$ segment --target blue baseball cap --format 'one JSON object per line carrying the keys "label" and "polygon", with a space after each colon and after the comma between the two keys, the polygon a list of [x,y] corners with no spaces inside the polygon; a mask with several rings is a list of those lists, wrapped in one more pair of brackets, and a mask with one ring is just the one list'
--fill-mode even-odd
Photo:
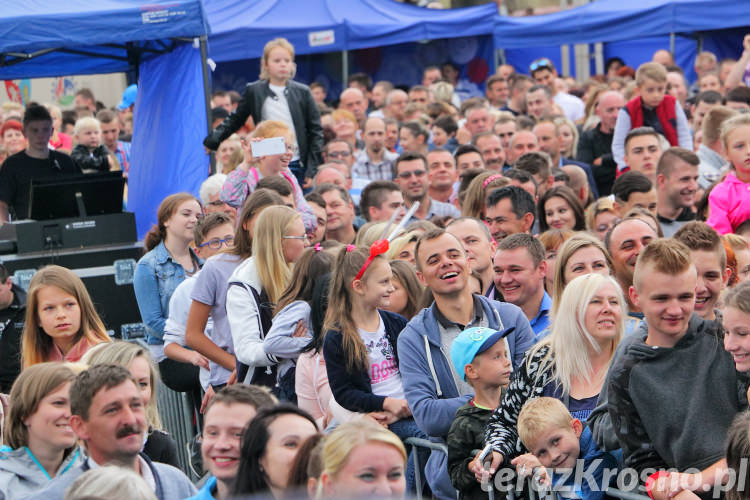
{"label": "blue baseball cap", "polygon": [[137,92],[137,84],[132,84],[126,88],[123,94],[121,102],[117,105],[117,109],[121,111],[126,109],[135,103]]}
{"label": "blue baseball cap", "polygon": [[462,331],[454,340],[451,347],[450,354],[455,371],[465,380],[465,366],[473,361],[476,356],[488,350],[501,339],[505,337],[516,329],[513,327],[500,331],[485,327],[471,327]]}

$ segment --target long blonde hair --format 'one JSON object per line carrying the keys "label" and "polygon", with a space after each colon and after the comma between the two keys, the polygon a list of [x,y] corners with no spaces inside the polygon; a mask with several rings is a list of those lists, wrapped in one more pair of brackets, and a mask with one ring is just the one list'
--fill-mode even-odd
{"label": "long blonde hair", "polygon": [[47,286],[53,286],[74,297],[78,304],[81,314],[79,331],[74,335],[74,344],[84,339],[93,344],[110,341],[103,323],[97,313],[87,290],[81,279],[68,269],[60,266],[51,265],[38,270],[33,276],[29,286],[24,329],[22,335],[22,344],[21,355],[23,369],[47,361],[53,347],[53,339],[40,327],[38,311],[39,303],[38,295],[40,290]]}
{"label": "long blonde hair", "polygon": [[588,354],[588,348],[592,347],[598,353],[601,348],[585,326],[585,315],[587,307],[594,296],[603,286],[610,284],[615,289],[622,312],[620,320],[616,324],[617,333],[611,342],[609,363],[623,335],[625,326],[624,319],[627,314],[627,305],[620,286],[614,278],[595,273],[574,278],[563,293],[556,315],[550,319],[552,333],[531,349],[528,359],[532,359],[534,354],[544,347],[549,347],[547,354],[542,358],[538,372],[538,378],[548,370],[552,370],[552,380],[566,394],[570,393],[572,379],[577,378],[590,382],[591,363]]}
{"label": "long blonde hair", "polygon": [[293,223],[301,218],[300,214],[287,206],[270,206],[263,210],[258,217],[253,229],[252,252],[253,256],[256,260],[256,264],[261,283],[271,303],[277,302],[290,280],[292,267],[285,259],[282,246],[283,238],[289,231]]}
{"label": "long blonde hair", "polygon": [[133,360],[138,357],[144,358],[148,363],[150,370],[151,398],[146,405],[146,417],[149,426],[154,429],[162,429],[162,425],[157,406],[157,385],[160,378],[158,369],[152,359],[148,350],[137,343],[124,341],[115,341],[105,345],[97,346],[89,350],[83,357],[81,361],[90,366],[101,364],[114,364],[122,366],[128,369]]}

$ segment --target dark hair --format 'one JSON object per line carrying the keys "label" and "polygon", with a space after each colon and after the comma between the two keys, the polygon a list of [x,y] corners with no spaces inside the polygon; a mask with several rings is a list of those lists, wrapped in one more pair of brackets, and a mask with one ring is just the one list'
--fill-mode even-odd
{"label": "dark hair", "polygon": [[472,181],[478,176],[483,173],[489,170],[482,168],[468,168],[459,173],[459,183],[458,196],[459,204],[463,206],[465,199],[467,191]]}
{"label": "dark hair", "polygon": [[361,72],[357,73],[354,73],[350,75],[348,79],[348,83],[350,84],[354,82],[360,85],[365,88],[368,92],[373,90],[373,83],[372,79],[368,74]]}
{"label": "dark hair", "polygon": [[257,411],[262,408],[274,406],[277,401],[265,387],[240,383],[226,386],[217,392],[207,405],[202,414],[206,415],[211,407],[216,404],[223,404],[229,406],[233,404],[243,404],[253,406]]}
{"label": "dark hair", "polygon": [[308,204],[314,204],[324,209],[326,208],[326,202],[319,193],[315,192],[310,192],[304,197]]}
{"label": "dark hair", "polygon": [[626,136],[624,144],[627,152],[627,147],[629,143],[632,139],[636,137],[647,136],[654,136],[658,141],[659,135],[657,131],[651,127],[643,126],[631,129]]}
{"label": "dark hair", "polygon": [[215,228],[225,224],[232,224],[231,218],[226,214],[222,212],[215,212],[209,214],[198,220],[195,226],[193,236],[195,245],[199,245],[203,243],[207,234],[208,233]]}
{"label": "dark hair", "polygon": [[346,203],[351,203],[352,199],[348,191],[344,188],[335,184],[331,183],[323,183],[318,185],[313,192],[317,193],[321,196],[328,192],[334,191],[338,192],[342,200]]}
{"label": "dark hair", "polygon": [[231,90],[227,92],[227,94],[230,98],[230,100],[232,104],[236,104],[240,102],[241,98],[241,96],[238,91],[233,90]]}
{"label": "dark hair", "polygon": [[86,99],[90,99],[93,103],[95,100],[95,98],[93,93],[90,89],[86,88],[80,88],[75,94],[75,96],[80,96]]}
{"label": "dark hair", "polygon": [[704,102],[708,104],[722,104],[722,96],[718,91],[708,90],[698,93],[694,99],[696,107],[700,102]]}
{"label": "dark hair", "polygon": [[404,310],[399,313],[409,320],[418,312],[420,301],[423,291],[416,275],[414,266],[405,261],[399,260],[391,260],[390,265],[394,279],[398,280],[402,287],[406,291],[407,301]]}
{"label": "dark hair", "polygon": [[450,136],[450,135],[455,134],[458,129],[456,121],[450,116],[442,116],[433,121],[433,126],[437,127],[445,131],[446,134]]}
{"label": "dark hair", "polygon": [[234,239],[234,245],[225,251],[245,259],[252,255],[252,234],[244,229],[244,225],[264,209],[270,206],[279,205],[283,205],[283,201],[277,193],[268,189],[256,189],[245,201],[238,219]]}
{"label": "dark hair", "polygon": [[726,93],[725,100],[727,102],[737,102],[744,103],[750,105],[750,88],[743,86],[739,86],[730,90]]}
{"label": "dark hair", "polygon": [[549,155],[540,151],[534,151],[532,152],[528,152],[519,157],[516,161],[514,168],[528,173],[532,175],[539,175],[545,179],[549,177],[551,168]]}
{"label": "dark hair", "polygon": [[303,353],[311,351],[316,354],[322,351],[323,344],[325,333],[323,326],[328,306],[328,294],[330,286],[331,273],[322,276],[314,285],[312,295],[310,320],[313,327],[312,337],[309,343],[302,349],[301,353]]}
{"label": "dark hair", "polygon": [[226,91],[218,90],[216,91],[215,91],[211,94],[211,98],[220,97],[226,97],[227,95]]}
{"label": "dark hair", "polygon": [[534,200],[528,192],[517,186],[505,186],[493,191],[488,195],[485,207],[493,207],[505,199],[509,199],[511,203],[511,209],[518,219],[522,218],[525,214],[530,213],[536,218],[536,210]]}
{"label": "dark hair", "polygon": [[[421,270],[420,262],[418,256],[421,245],[423,241],[430,241],[438,238],[445,234],[451,234],[446,232],[446,230],[442,228],[436,228],[427,231],[420,236],[416,243],[414,251],[415,261],[416,266],[417,270]],[[461,243],[461,249],[463,246]]]}
{"label": "dark hair", "polygon": [[279,298],[274,310],[274,316],[285,307],[295,301],[304,301],[311,305],[313,297],[313,290],[316,283],[323,275],[330,273],[333,266],[334,258],[331,253],[313,248],[307,248],[295,263],[289,283]]}
{"label": "dark hair", "polygon": [[398,165],[403,162],[408,161],[422,160],[425,170],[427,167],[427,161],[425,156],[419,153],[413,152],[405,152],[396,159],[393,164],[393,175],[395,178],[398,174]]}
{"label": "dark hair", "polygon": [[304,490],[307,485],[308,479],[312,477],[318,480],[322,472],[323,467],[322,458],[322,445],[325,436],[321,432],[308,437],[298,450],[289,472],[287,488],[291,490]]}
{"label": "dark hair", "polygon": [[289,414],[299,416],[308,420],[317,429],[315,421],[310,414],[291,404],[284,403],[271,407],[261,408],[244,431],[241,440],[240,461],[236,478],[231,496],[264,494],[270,489],[266,479],[266,474],[260,465],[260,461],[265,452],[270,436],[268,428],[277,418]]}
{"label": "dark hair", "polygon": [[678,159],[683,161],[696,168],[700,163],[699,157],[691,151],[680,147],[671,147],[663,152],[657,164],[656,172],[666,176],[670,176],[676,160]]}
{"label": "dark hair", "polygon": [[584,211],[582,204],[572,189],[566,186],[556,186],[546,191],[540,198],[538,203],[539,223],[540,232],[546,231],[550,228],[546,220],[546,214],[545,205],[551,198],[558,197],[566,201],[570,207],[575,217],[575,222],[574,231],[582,231],[586,229]]}
{"label": "dark hair", "polygon": [[[541,90],[544,92],[548,99],[551,99],[552,96],[551,91],[546,85],[539,84],[535,84],[537,85],[534,85],[528,90],[527,95],[534,92]],[[549,69],[547,68],[539,68],[542,69]]]}
{"label": "dark hair", "polygon": [[738,476],[743,469],[742,462],[747,460],[750,455],[750,411],[744,411],[736,415],[727,433],[725,458],[726,456],[727,467],[737,474],[737,481],[734,482],[734,487],[729,489],[726,493],[726,500],[746,500],[750,499],[750,494],[746,488],[742,489],[739,488],[739,482],[746,479]]}
{"label": "dark hair", "polygon": [[96,119],[101,123],[112,123],[117,119],[117,115],[112,111],[107,109],[104,109],[96,113]]}
{"label": "dark hair", "polygon": [[369,208],[374,207],[379,208],[382,204],[389,193],[400,190],[399,186],[395,183],[391,181],[381,180],[376,180],[369,183],[361,192],[360,205],[360,214],[368,221],[370,221]]}
{"label": "dark hair", "polygon": [[23,118],[23,127],[27,127],[30,122],[35,121],[45,121],[52,122],[52,118],[48,110],[44,106],[36,105],[31,105],[26,108]]}
{"label": "dark hair", "polygon": [[289,196],[293,193],[293,187],[289,181],[285,177],[276,175],[272,176],[268,176],[261,178],[255,187],[260,189],[264,188],[269,189],[284,197]]}
{"label": "dark hair", "polygon": [[609,72],[610,67],[614,64],[620,64],[620,66],[625,66],[625,63],[623,59],[619,57],[609,57],[605,62],[605,74]]}
{"label": "dark hair", "polygon": [[6,267],[0,261],[0,283],[5,284],[10,276],[8,271]]}
{"label": "dark hair", "polygon": [[225,109],[222,107],[216,107],[211,109],[211,118],[212,122],[214,122],[220,119],[224,119],[228,117],[229,116],[229,112]]}
{"label": "dark hair", "polygon": [[535,193],[538,188],[538,184],[536,180],[533,175],[526,171],[514,167],[507,170],[503,172],[503,176],[504,176],[512,180],[515,180],[522,184],[532,182],[535,187]]}
{"label": "dark hair", "polygon": [[461,156],[465,154],[472,153],[478,153],[481,157],[481,153],[475,145],[469,144],[461,144],[454,152],[454,157],[456,160]]}
{"label": "dark hair", "polygon": [[650,192],[653,188],[653,184],[649,178],[643,173],[631,170],[624,173],[615,180],[612,186],[611,192],[615,196],[615,200],[621,203],[627,202],[633,192],[644,193]]}
{"label": "dark hair", "polygon": [[120,385],[129,380],[133,383],[137,389],[138,385],[135,379],[128,369],[121,365],[105,364],[97,364],[78,374],[71,385],[70,398],[70,402],[71,414],[80,416],[84,421],[88,421],[90,408],[94,397],[102,388],[110,389]]}
{"label": "dark hair", "polygon": [[404,128],[408,129],[415,137],[419,136],[423,137],[425,143],[427,142],[429,135],[429,131],[424,128],[420,122],[416,121],[410,121],[403,123],[399,129],[400,130]]}
{"label": "dark hair", "polygon": [[720,261],[720,266],[723,271],[726,266],[726,252],[720,235],[711,227],[704,222],[696,221],[690,221],[681,227],[673,236],[673,238],[683,243],[692,251],[704,251],[716,253],[719,257]]}
{"label": "dark hair", "polygon": [[498,243],[497,250],[501,250],[508,251],[520,248],[525,248],[532,259],[532,260],[536,269],[545,258],[545,248],[538,238],[526,233],[515,233],[504,238]]}
{"label": "dark hair", "polygon": [[144,244],[146,251],[150,251],[160,243],[165,240],[167,235],[165,223],[176,213],[180,205],[186,201],[195,200],[200,206],[200,201],[189,193],[184,192],[169,195],[160,203],[157,213],[157,224],[153,226],[144,239]]}

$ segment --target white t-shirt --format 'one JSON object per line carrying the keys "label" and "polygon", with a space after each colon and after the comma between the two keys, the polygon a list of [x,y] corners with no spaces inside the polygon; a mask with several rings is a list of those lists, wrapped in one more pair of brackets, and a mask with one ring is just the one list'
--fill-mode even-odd
{"label": "white t-shirt", "polygon": [[262,120],[276,120],[281,121],[287,124],[291,131],[295,147],[297,151],[294,155],[293,160],[299,159],[298,144],[295,132],[294,124],[285,93],[285,86],[280,86],[269,84],[271,90],[276,96],[276,100],[272,97],[267,97],[262,106],[261,115]]}
{"label": "white t-shirt", "polygon": [[369,373],[373,394],[398,399],[405,399],[400,372],[397,365],[393,347],[387,338],[383,322],[381,318],[377,332],[368,332],[358,328],[358,332],[361,336],[367,349],[370,368]]}

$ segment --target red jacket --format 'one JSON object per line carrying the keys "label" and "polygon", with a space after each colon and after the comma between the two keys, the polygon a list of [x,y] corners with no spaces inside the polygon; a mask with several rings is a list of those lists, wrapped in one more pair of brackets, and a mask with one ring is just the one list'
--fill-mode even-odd
{"label": "red jacket", "polygon": [[[655,109],[656,114],[662,127],[665,136],[671,146],[679,146],[676,124],[676,111],[675,113],[676,99],[670,95],[666,95]],[[641,97],[639,96],[628,101],[625,107],[630,117],[631,125],[631,129],[643,126],[643,106]]]}

